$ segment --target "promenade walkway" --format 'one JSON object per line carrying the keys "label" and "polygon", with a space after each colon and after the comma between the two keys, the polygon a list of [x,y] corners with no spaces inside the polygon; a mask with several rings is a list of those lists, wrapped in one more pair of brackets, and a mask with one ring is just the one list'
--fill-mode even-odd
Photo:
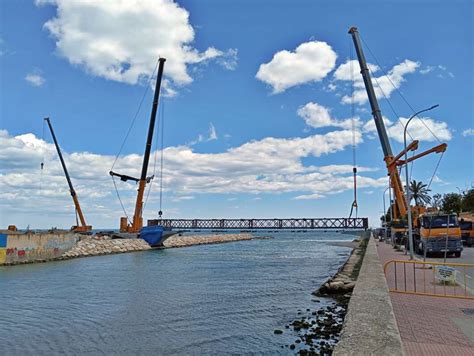
{"label": "promenade walkway", "polygon": [[[390,297],[406,355],[474,355],[474,315],[470,314],[469,310],[474,311],[474,300],[426,296],[395,293],[391,292]],[[382,264],[390,260],[406,260],[410,258],[403,253],[394,250],[391,245],[381,242],[377,242],[377,251]],[[387,282],[389,286],[394,284],[394,273],[387,273]],[[407,274],[408,284],[413,283],[413,275]]]}

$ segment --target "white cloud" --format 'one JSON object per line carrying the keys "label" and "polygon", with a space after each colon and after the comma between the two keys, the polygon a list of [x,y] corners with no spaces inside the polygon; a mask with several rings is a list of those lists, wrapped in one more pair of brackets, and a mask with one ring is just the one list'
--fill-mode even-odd
{"label": "white cloud", "polygon": [[217,133],[215,127],[211,121],[209,129],[209,141],[213,140],[217,140],[218,138]]}
{"label": "white cloud", "polygon": [[192,146],[198,143],[205,142],[213,141],[218,139],[218,136],[215,127],[211,121],[209,124],[209,129],[207,135],[201,134],[198,135],[197,139],[188,143],[188,146]]}
{"label": "white cloud", "polygon": [[31,85],[33,86],[40,87],[45,83],[45,80],[41,73],[42,72],[37,69],[36,69],[32,72],[27,74],[24,79]]}
{"label": "white cloud", "polygon": [[[415,139],[422,141],[436,141],[436,139],[431,132],[433,132],[439,140],[448,141],[452,139],[452,134],[446,122],[436,121],[430,118],[422,118],[424,124],[420,119],[416,118],[412,119],[407,130],[407,132]],[[400,117],[401,124],[395,124],[388,128],[388,135],[392,138],[399,142],[403,142],[403,134],[404,128],[409,118]]]}
{"label": "white cloud", "polygon": [[470,128],[465,130],[462,133],[462,135],[465,137],[471,136],[474,136],[474,129],[472,128]]}
{"label": "white cloud", "polygon": [[432,182],[437,184],[439,185],[446,186],[444,185],[449,185],[451,184],[447,182],[442,179],[437,175],[434,175],[432,181]]}
{"label": "white cloud", "polygon": [[256,78],[270,85],[273,89],[273,93],[280,93],[291,87],[311,82],[317,82],[322,80],[335,66],[337,55],[330,46],[326,42],[316,41],[311,41],[300,44],[294,52],[283,50],[275,53],[271,61],[260,65]]}
{"label": "white cloud", "polygon": [[357,128],[360,124],[360,121],[358,117],[354,118],[354,123],[352,119],[339,120],[331,117],[329,109],[317,103],[310,102],[305,105],[299,108],[297,111],[298,116],[304,119],[305,123],[309,126],[314,128],[331,127],[340,127],[346,129],[351,129],[353,125]]}
{"label": "white cloud", "polygon": [[[340,130],[320,135],[290,138],[278,138],[268,137],[258,141],[252,141],[219,153],[198,153],[188,146],[167,147],[164,151],[164,188],[168,201],[177,202],[193,199],[198,194],[210,193],[221,194],[277,194],[285,192],[303,195],[324,195],[337,193],[352,189],[352,165],[305,166],[302,161],[304,157],[317,157],[344,150],[352,145],[352,131]],[[0,134],[0,209],[10,215],[2,214],[1,223],[8,224],[7,219],[23,219],[23,225],[28,224],[32,215],[47,214],[46,221],[54,214],[55,218],[64,217],[65,221],[74,221],[74,210],[65,179],[53,144],[44,141],[31,134],[11,136],[4,129]],[[70,152],[63,148],[63,154],[80,201],[88,222],[100,227],[115,226],[117,218],[123,214],[118,201],[115,197],[114,188],[108,173],[115,157],[85,152]],[[136,154],[130,154],[119,158],[113,171],[137,177],[140,173],[142,157]],[[130,212],[134,204],[136,184],[117,182],[124,204]],[[359,175],[360,187],[386,185],[386,177],[376,179]],[[158,210],[158,194],[152,194],[159,182],[155,181],[147,206],[147,211]],[[369,167],[359,167],[359,173],[374,171]],[[362,135],[357,131],[356,144],[362,143]],[[45,166],[42,175],[39,167],[44,158]],[[153,170],[150,166],[150,176]]]}
{"label": "white cloud", "polygon": [[[420,119],[416,118],[412,119],[408,127],[407,133],[414,139],[421,141],[435,141],[436,139],[431,132],[433,132],[439,140],[448,141],[452,139],[452,134],[446,122],[440,121],[436,121],[430,118],[425,117]],[[398,142],[403,143],[404,141],[404,128],[408,120],[408,118],[401,117],[399,121],[393,122],[384,117],[384,121],[388,136]],[[364,124],[363,129],[364,133],[376,133],[376,128],[373,118]],[[407,141],[411,137],[407,135]]]}
{"label": "white cloud", "polygon": [[149,78],[159,56],[167,58],[165,76],[176,85],[183,85],[191,83],[192,79],[188,72],[187,65],[205,62],[214,59],[228,69],[234,69],[237,62],[237,51],[233,49],[224,51],[211,47],[201,52],[191,46],[196,34],[189,21],[189,12],[171,0],[127,0],[107,1],[85,0],[78,1],[58,0],[36,0],[37,5],[55,5],[57,9],[56,17],[47,21],[44,26],[56,41],[57,51],[73,65],[78,65],[92,75],[130,84],[135,84]]}
{"label": "white cloud", "polygon": [[326,89],[327,91],[332,92],[336,91],[337,87],[334,83],[329,83]]}
{"label": "white cloud", "polygon": [[[420,65],[420,63],[406,59],[406,60],[396,65],[385,75],[377,77],[372,76],[372,81],[376,95],[379,99],[385,97],[389,98],[392,92],[400,87],[405,80],[405,75],[415,72]],[[365,104],[368,100],[363,80],[360,71],[360,67],[358,63],[354,63],[353,67],[353,71],[358,71],[357,75],[353,77],[354,83],[354,102],[360,104]],[[350,73],[350,60],[342,65],[336,70],[335,75],[336,80],[350,81],[352,77]],[[352,98],[348,95],[344,95],[341,102],[345,104],[349,104],[352,103]],[[379,68],[373,65],[368,65],[370,70],[377,71]]]}
{"label": "white cloud", "polygon": [[420,73],[423,74],[427,74],[433,71],[436,68],[433,66],[426,66],[425,68],[421,69],[420,68]]}
{"label": "white cloud", "polygon": [[[347,60],[346,62],[340,65],[334,73],[334,79],[344,81],[358,81],[363,82],[363,79],[360,73],[360,68],[358,60]],[[379,66],[369,63],[368,62],[368,67],[371,73],[374,73],[380,70]]]}

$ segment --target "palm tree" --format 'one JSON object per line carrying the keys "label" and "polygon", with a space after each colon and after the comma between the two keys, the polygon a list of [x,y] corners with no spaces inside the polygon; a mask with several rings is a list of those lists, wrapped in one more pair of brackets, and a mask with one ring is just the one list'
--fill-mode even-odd
{"label": "palm tree", "polygon": [[421,206],[425,206],[425,204],[429,204],[431,202],[431,198],[428,193],[432,190],[426,187],[428,186],[420,181],[418,182],[414,180],[410,182],[410,186],[411,198],[415,199],[415,204]]}

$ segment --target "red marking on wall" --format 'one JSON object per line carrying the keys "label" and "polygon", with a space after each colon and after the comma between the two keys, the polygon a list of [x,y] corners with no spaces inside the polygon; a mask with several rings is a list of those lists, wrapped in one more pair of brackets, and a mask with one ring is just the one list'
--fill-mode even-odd
{"label": "red marking on wall", "polygon": [[13,254],[15,253],[15,249],[13,248],[9,248],[6,250],[6,254],[8,255]]}
{"label": "red marking on wall", "polygon": [[25,250],[18,250],[18,256],[25,256]]}

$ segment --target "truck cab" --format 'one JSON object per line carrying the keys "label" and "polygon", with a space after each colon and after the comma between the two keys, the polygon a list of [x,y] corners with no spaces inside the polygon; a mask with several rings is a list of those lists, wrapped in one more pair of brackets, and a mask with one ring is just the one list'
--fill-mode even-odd
{"label": "truck cab", "polygon": [[456,257],[460,257],[463,249],[463,246],[461,238],[461,231],[457,216],[454,214],[447,214],[440,213],[436,214],[423,214],[418,217],[418,226],[414,234],[414,243],[417,253],[423,254],[426,247],[426,254],[443,253],[452,254]]}

